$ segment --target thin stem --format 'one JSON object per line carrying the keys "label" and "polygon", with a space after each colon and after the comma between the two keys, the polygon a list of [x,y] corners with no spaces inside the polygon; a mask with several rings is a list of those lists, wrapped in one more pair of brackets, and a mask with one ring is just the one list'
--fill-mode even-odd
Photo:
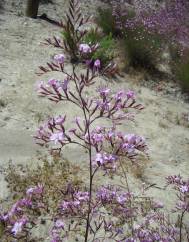
{"label": "thin stem", "polygon": [[[123,165],[121,161],[120,160],[120,165],[124,176],[127,188],[127,190],[130,194],[130,190],[127,176],[127,175]],[[131,225],[132,235],[133,233],[133,219],[131,216]],[[129,200],[130,210],[132,207],[132,202],[130,198]]]}
{"label": "thin stem", "polygon": [[126,172],[123,165],[121,161],[120,160],[120,165],[124,176],[127,188],[127,191],[130,192],[130,190],[129,186]]}
{"label": "thin stem", "polygon": [[180,225],[179,236],[180,237],[179,242],[182,242],[182,235],[183,221],[184,215],[186,211],[187,210],[184,210],[181,215],[180,221]]}
{"label": "thin stem", "polygon": [[88,206],[87,219],[85,235],[85,242],[87,242],[88,238],[90,223],[91,206],[92,198],[92,193],[93,177],[92,160],[92,149],[90,137],[90,118],[87,118],[86,110],[84,101],[82,97],[80,91],[79,93],[82,103],[83,110],[86,126],[86,131],[88,135],[89,150],[88,155],[89,153],[89,174],[90,178],[89,191],[89,199]]}
{"label": "thin stem", "polygon": [[[88,206],[87,221],[85,235],[85,242],[87,242],[88,238],[89,229],[90,225],[90,219],[91,209],[92,193],[93,178],[92,163],[92,148],[90,142],[90,130],[88,125],[87,129],[87,131],[89,139],[89,160],[90,164],[88,165],[90,165],[89,170],[90,176],[89,193],[89,199]],[[85,124],[89,125],[89,123],[87,123]],[[86,113],[85,116],[86,118]],[[87,122],[87,118],[86,121]]]}
{"label": "thin stem", "polygon": [[81,143],[75,141],[71,141],[70,143],[79,145],[80,146],[86,149],[88,149],[88,147],[86,147],[86,146],[81,144]]}

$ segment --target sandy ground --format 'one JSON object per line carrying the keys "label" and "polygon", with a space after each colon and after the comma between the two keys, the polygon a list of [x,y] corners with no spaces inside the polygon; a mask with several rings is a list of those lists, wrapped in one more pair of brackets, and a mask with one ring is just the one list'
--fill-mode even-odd
{"label": "sandy ground", "polygon": [[[23,10],[23,6],[22,1],[9,1],[5,4],[5,8],[0,14],[0,138],[0,168],[4,168],[10,159],[16,164],[22,163],[23,164],[37,162],[36,153],[39,148],[34,142],[32,137],[41,121],[46,119],[49,115],[67,113],[77,114],[77,110],[68,105],[66,106],[56,105],[38,97],[35,91],[35,82],[41,79],[35,75],[35,71],[37,71],[39,66],[49,60],[49,57],[56,53],[56,49],[45,47],[40,43],[46,38],[53,35],[58,35],[58,28],[44,21],[29,19],[22,16]],[[189,104],[182,99],[180,95],[166,95],[139,84],[134,77],[125,74],[125,77],[108,83],[114,91],[122,88],[135,90],[139,100],[146,108],[136,118],[136,122],[133,124],[126,123],[120,128],[127,132],[133,132],[143,135],[148,141],[150,159],[140,178],[134,181],[138,184],[144,182],[148,184],[156,183],[158,187],[163,188],[164,184],[164,177],[174,174],[180,174],[185,177],[189,177]],[[64,5],[61,0],[53,1],[57,4],[42,5],[40,9],[40,13],[46,12],[49,16],[61,18],[64,9]],[[77,160],[77,162],[84,162],[85,156],[82,152],[75,147],[71,147],[66,149],[64,156],[70,160]],[[161,189],[155,187],[150,190],[150,194],[162,199],[168,205],[172,203],[172,197],[169,193]],[[0,170],[1,174],[0,181],[0,198],[4,199],[8,196],[8,192],[1,169]],[[98,84],[103,83],[103,84],[108,82],[100,79]],[[94,94],[94,89],[89,89],[90,95]],[[87,1],[86,10],[91,3]],[[90,7],[92,13],[94,9]],[[10,6],[14,3],[13,7]]]}

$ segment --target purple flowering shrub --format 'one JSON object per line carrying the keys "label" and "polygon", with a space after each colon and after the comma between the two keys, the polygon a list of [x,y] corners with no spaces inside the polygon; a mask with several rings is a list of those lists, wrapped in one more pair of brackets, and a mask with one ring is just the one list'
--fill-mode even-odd
{"label": "purple flowering shrub", "polygon": [[[172,72],[173,72],[176,78],[179,82],[181,86],[183,92],[189,92],[189,59],[188,57],[189,49],[188,49],[184,51],[182,56],[181,57],[177,54],[176,56],[175,50],[171,50],[174,52],[172,53],[173,59],[171,63]],[[176,50],[178,50],[177,48]]]}
{"label": "purple flowering shrub", "polygon": [[158,32],[149,31],[149,29],[145,27],[142,21],[138,20],[138,11],[139,11],[138,7],[132,5],[132,7],[124,6],[124,3],[122,8],[119,7],[121,1],[112,1],[111,3],[112,9],[112,13],[115,19],[116,24],[116,28],[121,32],[121,36],[123,39],[122,43],[125,50],[125,57],[128,65],[134,67],[134,68],[145,69],[152,72],[157,72],[157,65],[159,61],[161,56],[163,43],[164,41]]}
{"label": "purple flowering shrub", "polygon": [[113,8],[113,13],[116,19],[117,23],[117,27],[123,30],[129,28],[133,29],[134,28],[142,25],[149,33],[153,34],[157,34],[162,37],[163,40],[173,45],[180,45],[180,52],[184,48],[188,48],[189,38],[188,17],[189,4],[187,0],[172,0],[174,1],[167,0],[159,6],[154,6],[150,3],[139,1],[137,0],[133,1],[132,8],[134,9],[135,15],[133,18],[129,19],[127,18],[124,22],[122,16],[127,16],[129,12],[127,6],[125,9],[124,7],[120,9],[118,5],[126,3],[129,1],[115,0],[117,1],[111,1]]}
{"label": "purple flowering shrub", "polygon": [[19,200],[14,204],[12,206],[9,211],[4,213],[0,215],[1,226],[4,234],[0,234],[1,238],[7,239],[8,242],[8,238],[14,238],[18,241],[19,241],[24,238],[25,239],[30,238],[32,228],[36,226],[37,223],[40,223],[38,219],[43,210],[44,210],[48,209],[43,201],[43,197],[44,189],[43,185],[39,184],[37,186],[28,188],[25,197],[24,197]]}
{"label": "purple flowering shrub", "polygon": [[[116,37],[118,37],[119,42],[122,47],[124,54],[123,52],[126,67],[132,67],[140,69],[145,69],[149,71],[156,71],[156,67],[159,60],[160,54],[162,50],[161,48],[162,42],[160,38],[157,34],[151,33],[145,28],[142,23],[135,23],[136,11],[134,8],[128,7],[123,4],[122,1],[111,1],[110,6],[106,9],[99,9],[98,14],[97,21],[105,33],[110,33]],[[120,5],[122,6],[120,9]]]}
{"label": "purple flowering shrub", "polygon": [[119,36],[120,35],[120,31],[117,27],[116,20],[113,14],[113,10],[111,6],[107,7],[109,8],[103,8],[99,7],[97,10],[97,14],[96,21],[99,27],[100,26],[102,28],[103,32],[107,35],[111,34],[115,37]]}

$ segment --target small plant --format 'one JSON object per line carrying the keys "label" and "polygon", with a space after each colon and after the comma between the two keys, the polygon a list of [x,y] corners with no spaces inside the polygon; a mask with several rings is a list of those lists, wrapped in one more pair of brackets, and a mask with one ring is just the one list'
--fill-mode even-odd
{"label": "small plant", "polygon": [[[110,34],[121,37],[121,42],[125,50],[125,54],[126,64],[135,68],[143,68],[149,70],[155,70],[156,63],[159,56],[161,44],[160,37],[156,35],[151,33],[147,30],[141,25],[137,25],[133,24],[133,22],[136,16],[134,9],[127,9],[124,5],[112,3],[110,8],[106,9],[101,9],[98,11],[99,17],[98,15],[97,21],[103,30],[106,34]],[[122,6],[120,9],[120,5]]]}
{"label": "small plant", "polygon": [[189,91],[189,50],[187,46],[181,50],[179,45],[177,44],[173,44],[169,46],[169,48],[171,59],[170,64],[173,75],[176,80],[180,85],[183,92],[188,93]]}
{"label": "small plant", "polygon": [[184,58],[179,61],[181,62],[177,62],[177,64],[175,66],[176,77],[180,83],[180,84],[182,88],[183,92],[189,92],[189,58]]}
{"label": "small plant", "polygon": [[[68,102],[78,108],[81,112],[81,116],[74,119],[74,126],[69,129],[66,128],[67,117],[63,115],[51,118],[44,124],[40,126],[35,137],[38,144],[44,147],[51,148],[51,154],[59,154],[68,145],[77,145],[84,149],[88,155],[88,160],[85,164],[88,168],[88,183],[83,187],[78,187],[69,182],[64,188],[57,186],[53,180],[49,187],[42,184],[33,185],[26,190],[26,194],[18,200],[8,211],[1,214],[0,219],[3,227],[1,237],[14,238],[16,242],[22,239],[30,241],[32,234],[32,229],[47,221],[51,220],[51,228],[49,232],[51,240],[57,242],[76,240],[88,242],[103,241],[169,241],[181,242],[188,238],[187,231],[184,224],[184,218],[189,209],[188,202],[189,182],[177,176],[168,178],[168,184],[173,184],[178,194],[179,201],[176,207],[176,212],[181,216],[178,226],[171,222],[168,216],[160,211],[163,204],[145,196],[145,188],[143,187],[141,194],[131,191],[125,167],[129,162],[138,164],[139,153],[146,154],[146,144],[143,137],[133,134],[126,134],[117,130],[118,126],[124,121],[133,119],[133,114],[129,110],[143,110],[143,105],[137,104],[134,92],[121,90],[113,94],[108,87],[99,86],[96,91],[96,96],[92,97],[85,96],[87,89],[95,83],[97,75],[96,69],[88,69],[82,73],[78,73],[74,65],[72,71],[68,72],[64,64],[65,59],[62,53],[54,56],[54,64],[39,68],[42,74],[52,71],[63,73],[63,80],[50,79],[47,83],[43,81],[39,82],[38,91],[40,96],[46,97],[53,102],[57,103]],[[107,180],[117,173],[125,180],[119,185],[104,185],[96,186],[94,180],[98,174],[105,176]],[[109,125],[99,126],[94,124],[100,119],[110,120]],[[61,178],[66,166],[60,165]],[[53,204],[48,202],[51,195]],[[83,46],[84,50],[88,51],[87,46]],[[49,193],[55,186],[55,191]],[[43,238],[36,238],[37,242]]]}
{"label": "small plant", "polygon": [[136,68],[143,68],[152,71],[156,70],[156,66],[161,49],[161,42],[160,38],[156,35],[153,35],[149,33],[144,28],[140,27],[137,27],[133,29],[129,29],[129,28],[125,30],[125,34],[123,42],[123,44],[125,48],[126,59],[128,60],[128,64]]}
{"label": "small plant", "polygon": [[105,36],[98,32],[98,29],[92,29],[92,30],[88,32],[84,39],[84,42],[90,45],[98,45],[98,48],[94,51],[88,55],[88,59],[89,59],[93,62],[98,59],[101,63],[101,68],[104,68],[114,57],[115,42],[113,38],[112,37],[111,32],[109,35]]}
{"label": "small plant", "polygon": [[[24,196],[25,192],[29,186],[35,186],[38,184],[43,184],[45,191],[44,193],[47,198],[53,196],[55,201],[60,200],[60,194],[56,193],[57,188],[64,188],[71,180],[73,186],[78,186],[78,187],[82,185],[82,180],[75,174],[78,174],[80,170],[79,166],[75,166],[70,164],[70,162],[66,160],[62,160],[58,155],[54,155],[53,160],[50,162],[47,157],[43,157],[39,159],[40,164],[33,168],[30,166],[22,166],[18,167],[10,163],[8,167],[5,171],[6,175],[6,181],[8,182],[10,191],[14,201],[22,196]],[[52,202],[50,198],[47,202],[51,203],[52,207]]]}
{"label": "small plant", "polygon": [[96,20],[97,24],[101,27],[104,33],[108,35],[111,34],[114,36],[115,36],[119,35],[120,31],[118,30],[116,20],[114,16],[113,15],[113,10],[111,6],[105,9],[103,8],[98,8],[97,11],[97,15]]}
{"label": "small plant", "polygon": [[94,28],[90,29],[84,37],[83,40],[83,42],[94,45],[98,43],[99,43],[103,36],[103,35],[99,30],[97,26],[96,28]]}
{"label": "small plant", "polygon": [[171,61],[170,63],[173,75],[180,85],[182,89],[183,92],[189,92],[189,51],[186,47],[183,51],[181,55],[181,53],[178,45],[173,45],[171,46],[170,47]]}
{"label": "small plant", "polygon": [[92,57],[93,60],[98,59],[100,59],[104,66],[106,66],[114,57],[115,42],[110,33],[109,35],[102,38],[99,42],[99,47],[96,52],[95,51]]}

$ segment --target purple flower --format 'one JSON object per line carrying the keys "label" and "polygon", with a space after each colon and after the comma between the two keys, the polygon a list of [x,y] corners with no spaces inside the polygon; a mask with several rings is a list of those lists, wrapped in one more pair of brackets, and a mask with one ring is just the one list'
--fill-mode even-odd
{"label": "purple flower", "polygon": [[34,187],[30,187],[32,188],[27,189],[26,194],[30,196],[33,195],[42,194],[44,189],[43,185],[40,184]]}
{"label": "purple flower", "polygon": [[94,142],[92,143],[99,143],[100,141],[100,144],[103,140],[103,135],[99,133],[98,135],[98,133],[94,133],[91,138],[92,138]]}
{"label": "purple flower", "polygon": [[52,133],[52,135],[50,137],[50,141],[54,141],[55,144],[58,144],[56,143],[64,141],[65,137],[63,132],[55,132],[57,133]]}
{"label": "purple flower", "polygon": [[95,59],[94,66],[97,70],[101,68],[101,63],[99,59],[97,59],[96,61]]}
{"label": "purple flower", "polygon": [[99,165],[97,166],[102,166],[104,171],[108,172],[109,170],[114,171],[116,170],[116,162],[118,157],[116,155],[104,153],[103,154],[99,153],[97,153],[94,160],[93,164],[94,166]]}
{"label": "purple flower", "polygon": [[47,84],[46,87],[47,89],[49,84],[49,87],[51,87],[55,90],[59,92],[62,90],[67,90],[67,84],[68,84],[67,80],[63,82],[60,81],[55,79],[51,79],[49,80],[48,81],[48,86]]}
{"label": "purple flower", "polygon": [[137,136],[134,134],[128,134],[124,136],[124,138],[128,143],[129,144],[134,144],[136,140]]}
{"label": "purple flower", "polygon": [[59,85],[59,81],[55,79],[49,79],[48,82],[49,85],[52,86],[57,86],[58,83]]}
{"label": "purple flower", "polygon": [[82,201],[83,201],[87,202],[89,199],[89,193],[87,192],[83,192],[79,191],[75,193],[74,192],[74,197],[81,202]]}
{"label": "purple flower", "polygon": [[24,226],[28,221],[29,220],[25,217],[22,217],[20,220],[16,221],[11,231],[14,235],[18,235],[16,234],[21,233]]}
{"label": "purple flower", "polygon": [[32,206],[32,202],[31,198],[24,198],[19,201],[19,206],[24,207],[31,207]]}
{"label": "purple flower", "polygon": [[183,185],[180,187],[180,191],[183,193],[189,192],[189,185],[187,186],[188,185]]}
{"label": "purple flower", "polygon": [[117,101],[121,101],[122,99],[123,98],[128,95],[124,92],[126,91],[120,90],[122,91],[118,91],[114,96],[114,99]]}
{"label": "purple flower", "polygon": [[103,130],[96,128],[98,129],[93,129],[95,130],[91,131],[91,134],[90,139],[92,144],[97,147],[99,145],[101,145],[104,139],[104,135],[102,131]]}
{"label": "purple flower", "polygon": [[62,115],[59,116],[55,118],[54,119],[55,124],[57,125],[61,125],[65,122],[66,118],[66,114],[65,116],[60,116]]}
{"label": "purple flower", "polygon": [[102,97],[104,97],[108,96],[109,92],[110,94],[110,89],[106,87],[99,87],[97,91],[99,92]]}
{"label": "purple flower", "polygon": [[92,51],[90,46],[87,44],[80,44],[79,46],[79,50],[80,52],[85,54],[90,53],[92,52],[90,51]]}
{"label": "purple flower", "polygon": [[16,222],[13,227],[11,231],[14,235],[17,235],[18,233],[22,232],[23,225],[22,222]]}
{"label": "purple flower", "polygon": [[54,56],[54,59],[56,63],[60,64],[64,64],[65,57],[64,54],[58,54]]}
{"label": "purple flower", "polygon": [[163,208],[164,206],[164,204],[162,202],[158,201],[154,201],[153,203],[153,207],[154,209]]}
{"label": "purple flower", "polygon": [[117,198],[117,202],[120,204],[124,204],[128,199],[126,195],[124,194],[120,194],[122,195],[118,195]]}
{"label": "purple flower", "polygon": [[67,79],[69,78],[65,79],[62,85],[62,89],[66,92],[68,88],[69,79]]}
{"label": "purple flower", "polygon": [[64,225],[65,226],[63,221],[61,219],[57,219],[59,220],[56,220],[55,225],[56,228],[60,229],[64,229]]}
{"label": "purple flower", "polygon": [[130,90],[126,92],[126,95],[128,99],[134,99],[135,97],[135,93],[132,91]]}
{"label": "purple flower", "polygon": [[104,158],[102,154],[98,153],[96,155],[95,161],[99,166],[103,164],[104,162]]}

